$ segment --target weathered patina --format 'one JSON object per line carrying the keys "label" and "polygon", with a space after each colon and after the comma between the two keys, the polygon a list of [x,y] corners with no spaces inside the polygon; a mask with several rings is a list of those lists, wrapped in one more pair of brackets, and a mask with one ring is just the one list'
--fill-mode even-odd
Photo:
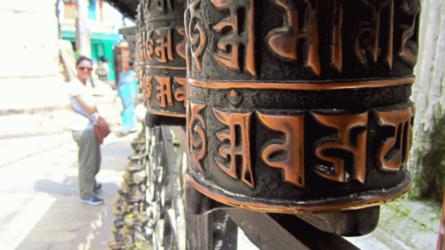
{"label": "weathered patina", "polygon": [[154,1],[142,0],[139,6],[139,17],[137,23],[137,66],[140,83],[141,88],[144,94],[146,105],[150,119],[158,118],[165,121],[185,120],[185,94],[184,87],[186,80],[185,39],[185,34],[183,22],[183,16],[185,4],[182,0],[170,0]]}
{"label": "weathered patina", "polygon": [[411,128],[415,109],[409,99],[414,80],[413,69],[416,62],[418,25],[420,4],[418,0],[384,1],[366,0],[354,1],[332,0],[327,1],[307,0],[291,1],[277,0],[265,1],[243,0],[188,0],[185,16],[185,32],[187,36],[188,83],[187,90],[187,129],[190,164],[186,177],[187,183],[204,195],[227,205],[265,212],[290,213],[348,210],[374,206],[397,197],[408,190],[410,179],[406,166],[411,140]]}

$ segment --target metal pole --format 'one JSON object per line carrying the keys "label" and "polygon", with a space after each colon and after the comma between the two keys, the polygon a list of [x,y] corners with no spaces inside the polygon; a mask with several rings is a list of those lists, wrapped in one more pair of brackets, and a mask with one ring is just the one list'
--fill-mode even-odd
{"label": "metal pole", "polygon": [[77,0],[76,3],[76,9],[77,13],[76,22],[76,45],[79,55],[91,56],[91,52],[90,37],[88,25],[88,0]]}

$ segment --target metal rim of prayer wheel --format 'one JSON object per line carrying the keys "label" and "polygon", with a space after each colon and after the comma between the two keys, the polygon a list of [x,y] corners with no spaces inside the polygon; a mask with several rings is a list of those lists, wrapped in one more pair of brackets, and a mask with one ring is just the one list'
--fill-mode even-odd
{"label": "metal rim of prayer wheel", "polygon": [[141,0],[138,8],[137,31],[137,59],[136,66],[141,88],[144,95],[144,99],[148,115],[169,124],[177,123],[177,120],[181,121],[185,120],[185,105],[184,107],[185,93],[184,86],[186,81],[185,40],[185,35],[183,23],[183,16],[185,4],[182,0],[157,1]]}
{"label": "metal rim of prayer wheel", "polygon": [[407,163],[411,140],[414,107],[409,98],[414,80],[413,71],[417,55],[418,20],[421,3],[417,0],[365,0],[355,1],[333,0],[260,1],[248,0],[188,0],[185,15],[185,31],[187,39],[187,140],[190,165],[186,174],[186,183],[202,194],[223,204],[265,212],[290,213],[348,210],[374,206],[395,198],[408,191],[410,180]]}

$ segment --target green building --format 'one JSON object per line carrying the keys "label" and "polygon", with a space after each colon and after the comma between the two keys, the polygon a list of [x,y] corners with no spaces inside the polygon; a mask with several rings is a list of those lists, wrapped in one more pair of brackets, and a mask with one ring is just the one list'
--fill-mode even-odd
{"label": "green building", "polygon": [[[123,17],[119,12],[102,0],[88,0],[88,25],[90,33],[91,49],[91,54],[90,56],[94,62],[98,62],[101,57],[107,60],[109,64],[109,72],[108,79],[111,81],[115,81],[115,77],[113,55],[113,49],[122,39],[117,30],[123,26]],[[61,22],[61,36],[63,40],[70,41],[74,49],[76,42],[75,22],[76,16],[76,5],[74,0],[64,0],[59,7]]]}

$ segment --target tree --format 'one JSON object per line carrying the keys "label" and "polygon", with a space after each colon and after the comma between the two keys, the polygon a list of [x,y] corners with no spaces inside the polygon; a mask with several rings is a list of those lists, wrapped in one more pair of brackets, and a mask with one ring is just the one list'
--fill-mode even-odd
{"label": "tree", "polygon": [[416,113],[413,140],[413,147],[411,153],[410,168],[414,178],[414,195],[421,198],[432,198],[440,202],[445,184],[445,69],[445,1],[439,0],[423,0],[422,3],[423,10],[421,16],[419,59],[416,68],[417,80],[413,87],[413,93],[412,98],[416,105]]}

